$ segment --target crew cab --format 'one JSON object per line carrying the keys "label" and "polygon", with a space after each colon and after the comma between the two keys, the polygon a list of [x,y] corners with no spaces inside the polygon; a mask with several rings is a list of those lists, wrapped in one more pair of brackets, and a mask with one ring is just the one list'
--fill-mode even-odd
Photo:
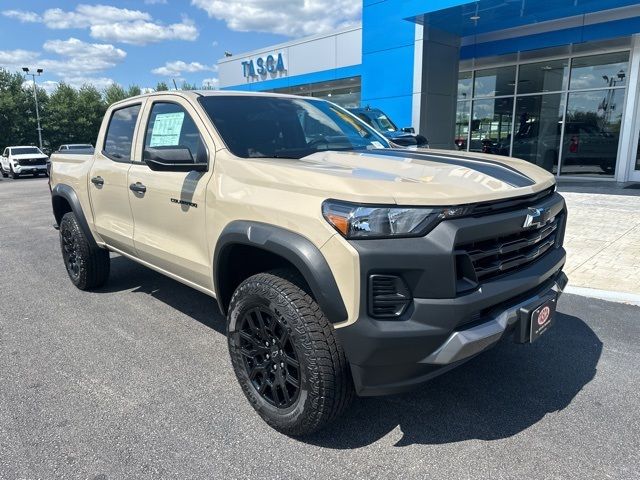
{"label": "crew cab", "polygon": [[6,179],[10,174],[12,178],[16,179],[23,175],[31,175],[36,176],[47,173],[47,164],[48,156],[41,151],[38,147],[32,146],[11,146],[5,148],[0,159],[0,172]]}
{"label": "crew cab", "polygon": [[564,199],[557,193],[554,176],[535,165],[518,159],[442,150],[413,150],[394,147],[384,136],[341,107],[319,99],[275,94],[217,91],[150,93],[113,104],[105,114],[93,155],[53,154],[51,180],[53,214],[60,233],[62,258],[71,282],[81,290],[100,288],[108,279],[112,251],[216,298],[226,322],[229,351],[235,374],[250,404],[269,425],[290,435],[309,434],[337,418],[354,397],[404,392],[467,361],[507,337],[525,345],[553,332],[555,305],[566,284],[563,240],[567,215]]}

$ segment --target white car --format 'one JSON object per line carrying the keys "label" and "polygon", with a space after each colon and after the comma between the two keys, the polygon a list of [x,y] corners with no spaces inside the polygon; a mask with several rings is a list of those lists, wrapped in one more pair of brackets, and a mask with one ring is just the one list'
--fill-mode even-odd
{"label": "white car", "polygon": [[22,175],[30,174],[34,176],[41,174],[47,174],[47,164],[48,156],[41,151],[38,147],[32,146],[11,146],[5,148],[0,159],[0,171],[5,178],[10,175],[15,179]]}
{"label": "white car", "polygon": [[65,153],[70,154],[74,153],[85,154],[94,154],[94,149],[93,145],[89,144],[64,144],[59,147],[57,153]]}

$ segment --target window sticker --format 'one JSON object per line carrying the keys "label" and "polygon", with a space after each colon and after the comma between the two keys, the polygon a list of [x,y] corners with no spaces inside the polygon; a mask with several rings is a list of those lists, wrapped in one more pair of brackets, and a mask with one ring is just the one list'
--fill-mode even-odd
{"label": "window sticker", "polygon": [[377,141],[372,141],[371,143],[374,147],[379,149],[384,148],[383,144]]}
{"label": "window sticker", "polygon": [[157,114],[154,123],[150,143],[150,147],[167,146],[177,146],[179,143],[180,135],[184,119],[184,112],[176,112],[174,113]]}

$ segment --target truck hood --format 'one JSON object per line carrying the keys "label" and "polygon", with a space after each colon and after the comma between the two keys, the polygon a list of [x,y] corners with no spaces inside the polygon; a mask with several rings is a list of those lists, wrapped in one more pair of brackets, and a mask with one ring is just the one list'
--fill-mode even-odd
{"label": "truck hood", "polygon": [[[281,159],[241,160],[254,172],[242,181],[267,182],[271,187],[332,198],[367,203],[395,203],[403,205],[456,205],[496,200],[534,194],[554,185],[555,180],[552,174],[528,162],[508,157],[452,151],[428,149],[378,149],[363,151],[341,152],[332,151],[319,152],[298,160]],[[248,166],[258,160],[261,165]]]}

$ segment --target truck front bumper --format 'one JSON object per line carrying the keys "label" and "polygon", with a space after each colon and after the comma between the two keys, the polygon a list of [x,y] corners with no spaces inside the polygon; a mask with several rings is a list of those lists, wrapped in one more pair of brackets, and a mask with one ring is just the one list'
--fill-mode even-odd
{"label": "truck front bumper", "polygon": [[13,170],[18,174],[24,174],[43,173],[47,173],[47,165],[30,165],[26,166],[14,165]]}
{"label": "truck front bumper", "polygon": [[[528,337],[529,313],[549,299],[559,297],[567,283],[567,277],[561,270],[564,263],[564,251],[558,251],[556,258],[548,258],[514,278],[463,297],[451,299],[414,299],[413,311],[409,319],[398,321],[377,320],[367,316],[359,318],[355,323],[347,327],[335,329],[349,361],[357,394],[361,396],[374,396],[405,392],[461,364],[493,346],[502,339],[511,335],[517,341],[521,340],[521,332],[525,330]],[[487,312],[478,321],[460,326],[461,319],[468,318],[470,312]],[[522,293],[521,288],[531,282],[538,284]],[[500,300],[506,296],[510,298],[506,301]]]}

